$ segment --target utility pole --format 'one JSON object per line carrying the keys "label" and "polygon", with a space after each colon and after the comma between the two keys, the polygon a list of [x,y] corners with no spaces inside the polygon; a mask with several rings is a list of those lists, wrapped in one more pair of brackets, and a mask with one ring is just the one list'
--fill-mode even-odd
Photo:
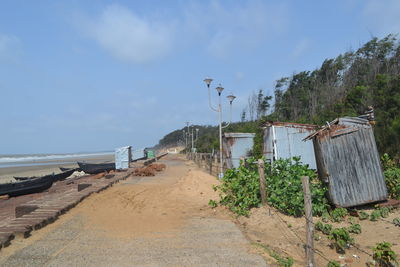
{"label": "utility pole", "polygon": [[191,139],[191,144],[192,142],[191,148],[191,152],[194,152],[194,132],[193,134],[194,129],[192,125]]}
{"label": "utility pole", "polygon": [[187,121],[186,124],[187,124],[187,128],[186,143],[186,152],[187,154],[189,139],[188,141],[188,136],[190,139],[190,132],[189,123],[191,122]]}

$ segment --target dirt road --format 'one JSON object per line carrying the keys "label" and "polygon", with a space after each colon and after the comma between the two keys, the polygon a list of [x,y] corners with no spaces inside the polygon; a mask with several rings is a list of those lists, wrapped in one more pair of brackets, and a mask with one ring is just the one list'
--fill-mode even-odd
{"label": "dirt road", "polygon": [[9,247],[0,251],[0,266],[7,266],[266,266],[262,257],[249,252],[250,245],[238,228],[228,219],[219,217],[207,206],[208,200],[217,198],[211,186],[217,183],[216,179],[199,170],[194,166],[178,157],[169,156],[163,161],[168,168],[154,177],[132,177],[103,192],[91,196],[56,222],[36,232],[28,239],[16,241]]}

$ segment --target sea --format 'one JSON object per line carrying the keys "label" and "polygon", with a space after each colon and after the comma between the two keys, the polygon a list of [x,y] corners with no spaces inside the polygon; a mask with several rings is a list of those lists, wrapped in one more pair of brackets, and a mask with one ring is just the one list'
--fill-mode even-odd
{"label": "sea", "polygon": [[41,165],[64,164],[76,163],[76,159],[94,158],[99,157],[111,155],[115,152],[112,151],[107,151],[103,152],[83,153],[50,154],[0,154],[0,168],[11,167],[15,167],[32,166]]}

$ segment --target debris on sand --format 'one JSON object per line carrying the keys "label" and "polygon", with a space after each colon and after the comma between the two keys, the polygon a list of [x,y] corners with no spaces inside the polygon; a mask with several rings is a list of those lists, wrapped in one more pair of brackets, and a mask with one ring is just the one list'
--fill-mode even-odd
{"label": "debris on sand", "polygon": [[155,176],[155,171],[159,172],[165,169],[167,165],[163,164],[158,164],[154,163],[147,166],[139,168],[136,168],[133,173],[133,175],[138,176]]}

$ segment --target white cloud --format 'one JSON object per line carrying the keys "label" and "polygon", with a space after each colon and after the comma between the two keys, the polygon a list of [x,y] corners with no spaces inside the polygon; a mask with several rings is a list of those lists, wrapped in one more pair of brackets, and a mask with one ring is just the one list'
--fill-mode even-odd
{"label": "white cloud", "polygon": [[372,34],[383,35],[387,34],[392,33],[396,34],[400,32],[400,22],[399,18],[400,10],[400,0],[369,0],[366,4],[363,9],[363,17],[370,30],[372,30]]}
{"label": "white cloud", "polygon": [[4,60],[14,60],[19,56],[20,52],[20,40],[16,37],[12,35],[0,34],[0,62]]}
{"label": "white cloud", "polygon": [[241,53],[246,53],[262,45],[286,30],[289,18],[287,5],[280,3],[269,4],[262,1],[249,1],[239,4],[232,2],[224,2],[215,0],[205,2],[191,3],[185,2],[180,8],[176,8],[172,11],[166,10],[159,11],[155,10],[155,14],[167,14],[167,16],[153,16],[149,13],[145,16],[139,16],[132,10],[119,5],[111,5],[106,7],[99,16],[84,19],[79,21],[79,26],[84,28],[87,36],[95,40],[105,49],[118,59],[140,63],[159,59],[171,52],[186,46],[198,45],[207,52],[216,57],[224,58]]}
{"label": "white cloud", "polygon": [[286,30],[288,19],[288,9],[286,4],[268,4],[262,1],[249,1],[241,5],[221,5],[219,1],[213,1],[208,5],[193,5],[186,8],[185,15],[185,20],[186,30],[198,38],[202,37],[207,49],[212,55],[220,57],[225,57],[229,56],[258,47],[266,40],[270,40],[272,35],[281,33]]}
{"label": "white cloud", "polygon": [[175,33],[172,22],[158,21],[155,19],[142,18],[127,8],[117,5],[110,5],[104,9],[101,15],[93,19],[87,19],[83,21],[88,35],[95,40],[105,49],[109,51],[112,55],[121,60],[126,61],[131,61],[137,63],[142,63],[158,59],[168,53],[172,47]]}

